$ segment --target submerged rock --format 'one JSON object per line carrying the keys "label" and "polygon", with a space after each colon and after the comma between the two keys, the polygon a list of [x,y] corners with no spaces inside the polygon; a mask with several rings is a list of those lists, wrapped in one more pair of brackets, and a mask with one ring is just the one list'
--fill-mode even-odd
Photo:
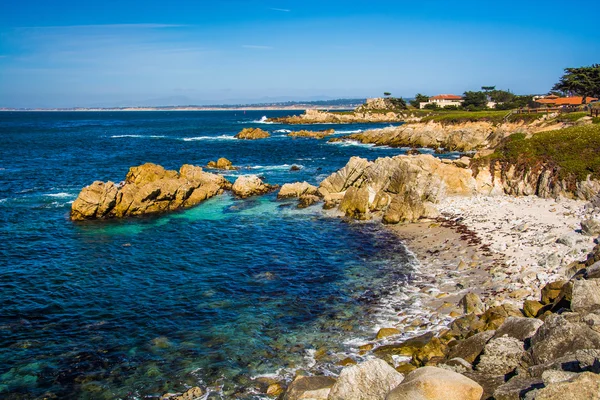
{"label": "submerged rock", "polygon": [[189,165],[183,165],[179,172],[171,170],[166,170],[161,166],[154,164],[148,163],[130,169],[124,182],[118,186],[111,182],[104,183],[97,181],[83,189],[72,205],[70,217],[74,220],[118,218],[165,212],[193,206],[230,188],[231,184],[224,177],[202,171],[200,167]]}
{"label": "submerged rock", "polygon": [[335,384],[331,389],[328,400],[346,400],[348,399],[359,400],[384,399],[387,393],[399,385],[404,379],[403,375],[399,373],[383,360],[377,359],[373,359],[357,365],[345,367],[341,372]]}
{"label": "submerged rock", "polygon": [[265,138],[271,137],[270,136],[269,132],[267,132],[259,128],[245,128],[233,137],[240,139],[253,140]]}

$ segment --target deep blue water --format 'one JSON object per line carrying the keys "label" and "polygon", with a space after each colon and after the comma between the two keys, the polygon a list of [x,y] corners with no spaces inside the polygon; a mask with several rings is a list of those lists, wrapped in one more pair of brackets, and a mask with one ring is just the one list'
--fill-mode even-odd
{"label": "deep blue water", "polygon": [[[280,184],[305,180],[315,184],[344,165],[352,155],[371,159],[402,153],[400,149],[378,148],[288,137],[281,130],[303,127],[256,123],[263,116],[281,116],[290,112],[154,112],[0,113],[0,398],[33,398],[53,394],[60,398],[147,398],[197,385],[213,387],[214,396],[251,398],[249,377],[278,372],[284,375],[306,366],[311,350],[326,349],[332,364],[344,350],[345,340],[370,333],[371,312],[379,299],[410,275],[409,258],[400,242],[376,224],[348,222],[324,215],[319,206],[297,211],[293,202],[277,201],[274,194],[242,201],[223,194],[187,211],[155,217],[115,221],[72,223],[68,217],[70,205],[82,187],[96,180],[122,181],[130,166],[153,162],[175,170],[185,163],[203,165],[222,156],[245,169],[226,175],[232,182],[239,174],[260,173],[267,182]],[[272,132],[272,138],[255,141],[234,140],[232,135],[249,126],[259,126]],[[384,125],[316,125],[307,129],[335,128],[338,134]],[[301,171],[289,171],[293,163],[302,167]]]}

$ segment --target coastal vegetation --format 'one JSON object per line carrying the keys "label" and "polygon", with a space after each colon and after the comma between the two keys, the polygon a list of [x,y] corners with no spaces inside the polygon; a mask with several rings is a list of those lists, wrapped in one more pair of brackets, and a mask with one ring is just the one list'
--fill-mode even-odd
{"label": "coastal vegetation", "polygon": [[565,68],[563,75],[557,83],[553,86],[552,90],[571,96],[580,96],[584,97],[584,103],[586,103],[585,98],[590,97],[600,98],[600,64],[592,64],[594,65],[575,68]]}
{"label": "coastal vegetation", "polygon": [[600,124],[591,124],[535,134],[529,137],[522,133],[517,133],[507,137],[489,158],[495,160],[506,162],[513,165],[532,168],[538,165],[543,164],[554,166],[559,169],[559,175],[563,177],[572,177],[579,181],[585,180],[588,176],[592,179],[600,179]]}

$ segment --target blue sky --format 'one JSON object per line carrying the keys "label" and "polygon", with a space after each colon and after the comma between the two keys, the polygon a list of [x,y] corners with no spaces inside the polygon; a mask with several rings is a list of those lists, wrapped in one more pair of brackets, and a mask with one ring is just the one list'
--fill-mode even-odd
{"label": "blue sky", "polygon": [[276,100],[379,96],[386,90],[397,96],[410,97],[419,92],[429,95],[477,90],[483,85],[492,85],[521,94],[547,92],[560,76],[564,68],[600,63],[600,34],[597,25],[597,14],[583,2],[576,6],[564,1],[502,1],[490,5],[480,1],[342,1],[334,0],[278,1],[248,0],[142,1],[0,0],[0,107],[46,107],[199,104],[232,103]]}

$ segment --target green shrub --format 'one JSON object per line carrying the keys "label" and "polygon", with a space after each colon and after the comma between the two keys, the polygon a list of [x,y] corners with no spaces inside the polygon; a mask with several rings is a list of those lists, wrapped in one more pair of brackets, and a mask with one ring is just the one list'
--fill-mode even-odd
{"label": "green shrub", "polygon": [[578,181],[585,180],[589,174],[594,179],[600,178],[600,124],[572,127],[560,130],[538,133],[527,139],[525,134],[519,133],[509,136],[496,150],[489,158],[509,162],[513,164],[528,165],[532,166],[544,163],[558,167],[562,177],[574,177]]}

